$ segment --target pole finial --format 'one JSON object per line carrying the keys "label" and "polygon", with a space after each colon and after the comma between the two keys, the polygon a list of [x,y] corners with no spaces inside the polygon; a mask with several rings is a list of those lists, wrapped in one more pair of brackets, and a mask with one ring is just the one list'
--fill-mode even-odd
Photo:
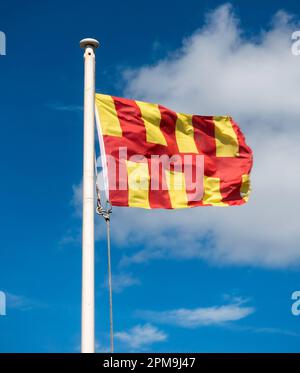
{"label": "pole finial", "polygon": [[96,39],[90,38],[85,38],[80,41],[80,46],[83,50],[84,49],[89,46],[90,47],[91,47],[95,49],[99,47],[99,43]]}

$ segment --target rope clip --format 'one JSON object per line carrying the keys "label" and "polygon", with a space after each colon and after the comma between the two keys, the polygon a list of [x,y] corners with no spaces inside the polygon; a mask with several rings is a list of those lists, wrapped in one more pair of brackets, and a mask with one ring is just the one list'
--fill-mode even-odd
{"label": "rope clip", "polygon": [[110,221],[110,215],[112,212],[112,206],[110,202],[108,201],[106,201],[105,207],[104,209],[101,205],[100,199],[98,199],[97,202],[96,213],[99,215],[103,216],[106,222],[109,221]]}

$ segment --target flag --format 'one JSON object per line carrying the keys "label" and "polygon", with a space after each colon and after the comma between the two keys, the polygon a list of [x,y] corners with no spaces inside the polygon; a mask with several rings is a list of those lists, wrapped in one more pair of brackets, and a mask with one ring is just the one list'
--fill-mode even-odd
{"label": "flag", "polygon": [[250,190],[250,181],[249,177],[252,165],[252,153],[239,127],[230,116],[206,116],[177,113],[161,105],[100,94],[95,95],[96,110],[96,119],[101,151],[104,178],[109,200],[112,205],[146,208],[150,209],[157,208],[169,209],[202,206],[220,206],[241,205],[248,201]]}

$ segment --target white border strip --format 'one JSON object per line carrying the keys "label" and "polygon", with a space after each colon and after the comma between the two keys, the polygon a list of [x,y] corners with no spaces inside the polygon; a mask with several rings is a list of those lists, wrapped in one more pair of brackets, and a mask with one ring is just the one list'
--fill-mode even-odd
{"label": "white border strip", "polygon": [[109,187],[108,178],[107,161],[106,156],[105,149],[100,121],[99,113],[98,112],[97,106],[95,103],[95,112],[96,126],[97,130],[101,156],[102,170],[103,179],[104,185],[104,189],[105,195],[108,201],[109,201]]}

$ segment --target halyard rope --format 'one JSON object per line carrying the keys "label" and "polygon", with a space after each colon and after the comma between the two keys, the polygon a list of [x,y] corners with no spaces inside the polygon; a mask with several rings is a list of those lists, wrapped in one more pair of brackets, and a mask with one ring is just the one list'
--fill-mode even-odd
{"label": "halyard rope", "polygon": [[112,354],[114,351],[114,341],[113,320],[113,308],[112,285],[111,262],[111,251],[110,228],[110,215],[112,212],[112,207],[109,201],[106,202],[106,206],[103,208],[101,204],[100,192],[99,188],[97,184],[97,164],[95,158],[95,166],[96,182],[97,204],[96,210],[97,214],[103,216],[106,224],[107,236],[107,247],[108,269],[108,277],[109,299],[109,303],[110,325],[110,350]]}

